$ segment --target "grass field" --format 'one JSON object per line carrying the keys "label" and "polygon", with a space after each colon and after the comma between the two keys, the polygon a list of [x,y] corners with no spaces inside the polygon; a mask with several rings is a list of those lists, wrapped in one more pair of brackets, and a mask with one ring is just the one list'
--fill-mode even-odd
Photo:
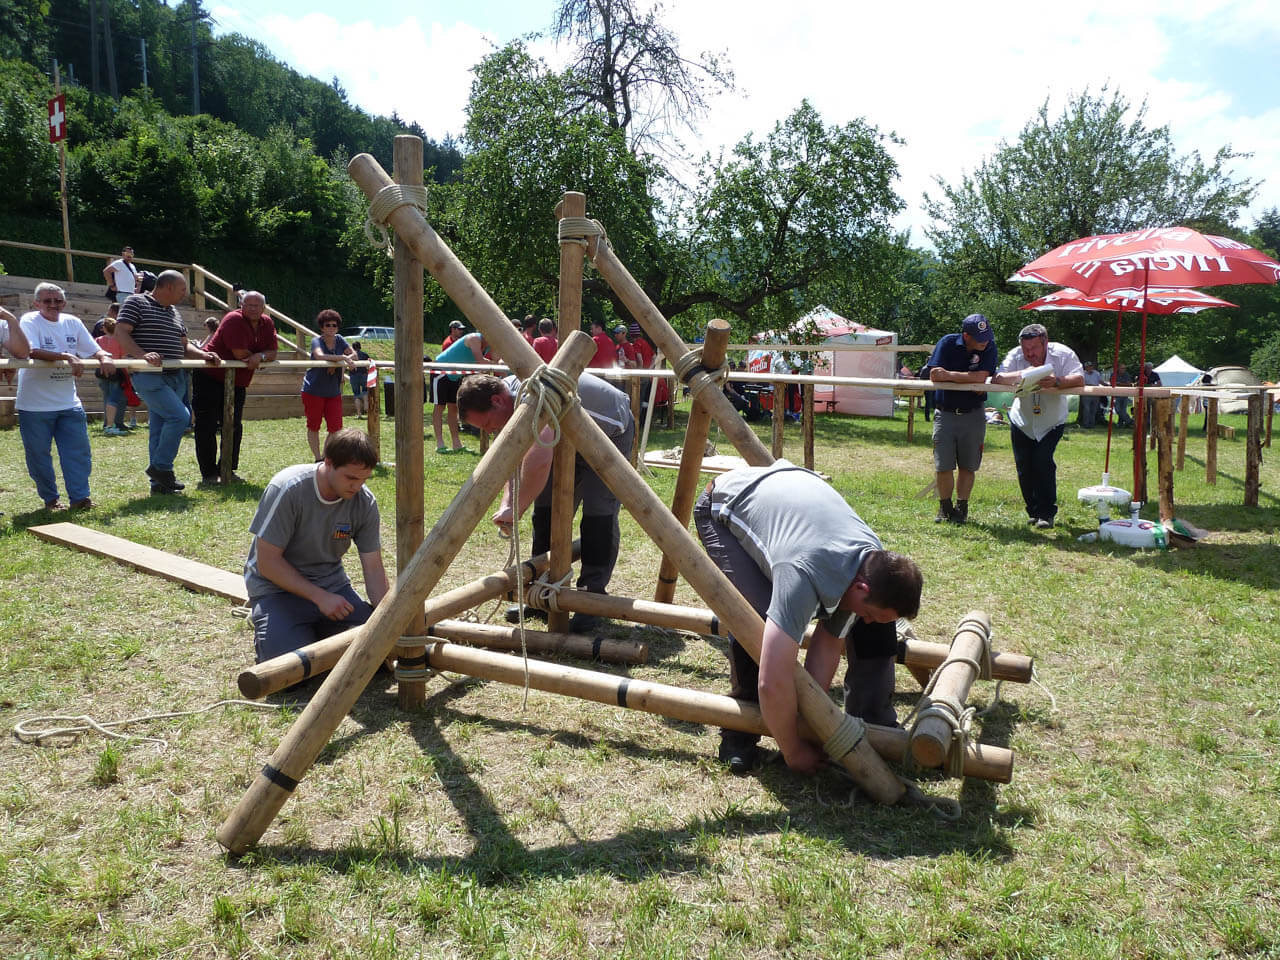
{"label": "grass field", "polygon": [[[968,609],[991,614],[997,648],[1034,655],[1047,690],[1006,684],[980,738],[1017,752],[1012,785],[924,777],[925,791],[962,802],[963,816],[951,823],[917,807],[877,807],[829,770],[807,779],[776,763],[738,779],[714,762],[715,730],[532,692],[522,711],[520,688],[454,678],[430,681],[427,710],[406,716],[381,680],[362,697],[255,852],[228,859],[212,835],[296,717],[296,700],[281,695],[270,712],[235,706],[133,728],[168,743],[115,743],[93,734],[57,747],[3,741],[0,758],[0,954],[16,957],[630,957],[1151,958],[1280,956],[1277,664],[1280,660],[1280,468],[1265,449],[1260,509],[1243,508],[1244,430],[1221,444],[1217,485],[1205,485],[1202,436],[1193,432],[1185,470],[1176,476],[1178,515],[1214,533],[1200,546],[1160,554],[1075,541],[1095,523],[1074,491],[1099,481],[1105,432],[1070,429],[1059,450],[1060,524],[1050,532],[1027,529],[1005,430],[992,428],[967,527],[934,526],[935,501],[915,497],[932,474],[927,430],[908,446],[902,417],[894,421],[819,417],[818,464],[891,547],[917,558],[926,575],[920,637],[945,642]],[[0,723],[49,714],[91,714],[100,721],[201,707],[235,694],[234,676],[252,658],[249,630],[226,603],[33,538],[27,526],[69,517],[42,513],[13,430],[0,432]],[[233,571],[242,566],[256,497],[275,470],[308,456],[301,421],[248,423],[240,486],[165,499],[146,495],[146,437],[94,438],[93,510],[76,522]],[[722,643],[641,630],[651,661],[628,674],[720,693],[728,687]],[[623,552],[611,592],[651,597],[659,556],[624,513]],[[478,458],[427,454],[427,524],[440,513]],[[486,528],[473,536],[441,588],[501,566],[507,544]],[[386,555],[394,558],[394,470],[380,468],[370,484],[383,506]],[[904,669],[897,680],[900,716],[919,693]],[[196,476],[189,438],[178,460],[179,477]],[[675,473],[663,471],[650,482],[669,502]],[[1112,476],[1126,478],[1130,455],[1117,443]],[[788,457],[800,459],[798,427],[787,427]],[[972,700],[987,707],[994,687],[978,683]],[[678,445],[678,434],[659,433],[650,448]],[[697,602],[683,583],[677,601]]]}

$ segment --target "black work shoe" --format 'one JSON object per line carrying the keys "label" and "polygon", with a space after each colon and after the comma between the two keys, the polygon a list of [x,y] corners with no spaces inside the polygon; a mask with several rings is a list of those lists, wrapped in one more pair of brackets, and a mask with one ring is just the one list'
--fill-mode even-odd
{"label": "black work shoe", "polygon": [[953,523],[959,525],[965,524],[967,520],[968,510],[968,500],[957,500],[951,515],[948,519]]}
{"label": "black work shoe", "polygon": [[[534,619],[546,622],[547,618],[547,613],[543,610],[527,606],[524,607],[524,616],[525,622]],[[505,618],[508,623],[517,625],[520,621],[520,610],[519,606],[514,604],[509,606],[505,613]]]}
{"label": "black work shoe", "polygon": [[151,494],[175,494],[181,491],[181,487],[171,485],[163,481],[153,481],[150,486]]}
{"label": "black work shoe", "polygon": [[591,634],[607,625],[609,621],[605,617],[578,612],[571,615],[569,622],[569,631],[573,633],[586,634]]}
{"label": "black work shoe", "polygon": [[756,743],[734,739],[722,738],[718,751],[718,758],[721,762],[726,764],[732,773],[739,776],[747,775],[754,769],[759,760],[759,749]]}
{"label": "black work shoe", "polygon": [[940,523],[952,520],[954,510],[951,499],[939,499],[939,508],[938,513],[934,519],[934,523]]}

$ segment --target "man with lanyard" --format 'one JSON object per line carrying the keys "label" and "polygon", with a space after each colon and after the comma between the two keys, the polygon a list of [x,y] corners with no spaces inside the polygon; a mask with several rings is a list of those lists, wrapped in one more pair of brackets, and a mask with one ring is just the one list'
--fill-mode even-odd
{"label": "man with lanyard", "polygon": [[110,262],[103,270],[103,276],[108,285],[107,290],[108,297],[113,303],[122,304],[126,298],[137,291],[138,270],[132,264],[134,253],[132,246],[124,246],[120,258]]}
{"label": "man with lanyard", "polygon": [[[917,616],[922,585],[922,573],[911,559],[885,550],[876,535],[831,485],[814,473],[780,459],[768,467],[742,467],[715,478],[694,507],[694,525],[709,557],[765,621],[759,664],[732,637],[730,644],[731,697],[759,704],[763,717],[790,768],[811,773],[826,759],[820,748],[801,739],[797,729],[793,670],[799,644],[811,619],[819,618],[806,655],[805,668],[825,691],[830,684],[844,647],[849,660],[844,682],[844,711],[869,723],[897,726],[892,700],[895,687],[896,620]],[[756,764],[758,735],[722,729],[719,759],[740,775]]]}
{"label": "man with lanyard", "polygon": [[[982,458],[986,427],[985,412],[986,393],[946,390],[937,390],[933,420],[933,451],[939,508],[935,523],[947,521],[962,525],[967,520],[969,499]],[[961,333],[945,335],[937,343],[929,361],[929,376],[932,383],[984,383],[996,372],[997,356],[993,333],[987,319],[982,314],[971,314],[963,320]]]}
{"label": "man with lanyard", "polygon": [[175,307],[187,294],[187,284],[182,274],[171,269],[158,275],[153,291],[129,296],[121,306],[116,331],[125,357],[144,360],[157,370],[153,372],[136,371],[132,378],[134,391],[148,405],[149,463],[145,473],[151,479],[151,493],[176,493],[186,487],[176,479],[174,464],[183,435],[191,421],[191,413],[184,401],[188,379],[183,369],[160,370],[165,360],[199,359],[216,366],[222,361],[218,354],[202,350],[188,342],[185,326]]}
{"label": "man with lanyard", "polygon": [[[248,365],[235,371],[232,448],[230,455],[231,482],[242,480],[237,474],[243,431],[243,414],[248,388],[256,371],[262,363],[274,361],[277,357],[278,341],[273,321],[265,313],[265,296],[256,290],[242,294],[240,307],[225,314],[212,336],[204,344],[205,349],[216,354],[223,360],[241,360]],[[227,450],[218,457],[218,440],[222,427],[224,403],[224,377],[220,372],[200,371],[193,378],[193,399],[195,451],[201,474],[201,485],[216,485],[220,483],[222,461],[227,458]]]}
{"label": "man with lanyard", "polygon": [[[1056,465],[1053,455],[1064,431],[1069,408],[1067,394],[1036,391],[1017,397],[1010,408],[1011,436],[1016,469],[1030,524],[1039,530],[1053,527],[1057,510]],[[1022,371],[1046,365],[1052,369],[1035,385],[1040,388],[1065,388],[1082,386],[1084,382],[1082,365],[1073,350],[1058,342],[1049,342],[1046,327],[1034,322],[1023,328],[1020,334],[1020,346],[1009,352],[992,382],[1016,386],[1022,379]]]}
{"label": "man with lanyard", "polygon": [[[580,524],[581,560],[577,589],[606,594],[620,546],[619,500],[578,453],[574,468],[574,502],[582,505],[583,516]],[[553,448],[537,443],[523,459],[519,475],[519,504],[513,506],[510,486],[505,491],[500,509],[491,519],[501,528],[509,528],[533,503],[533,556],[550,550]],[[479,429],[497,433],[512,417],[522,382],[515,375],[501,379],[477,373],[464,379],[458,393],[459,417]],[[583,407],[623,456],[629,458],[636,430],[627,395],[595,375],[583,373],[578,380],[578,395]],[[576,612],[570,619],[570,630],[583,633],[599,628],[602,618]],[[553,434],[549,426],[542,431],[542,442],[550,442]],[[508,610],[508,620],[519,618],[519,609]],[[541,611],[526,610],[526,615],[543,615]]]}

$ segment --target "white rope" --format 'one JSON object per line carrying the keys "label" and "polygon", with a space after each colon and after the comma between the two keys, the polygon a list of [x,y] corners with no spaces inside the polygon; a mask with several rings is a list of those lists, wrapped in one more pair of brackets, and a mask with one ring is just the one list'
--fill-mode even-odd
{"label": "white rope", "polygon": [[585,217],[563,217],[558,222],[558,239],[560,244],[572,243],[583,246],[587,253],[588,259],[594,264],[600,244],[608,245],[607,233],[601,221]]}
{"label": "white rope", "polygon": [[[128,741],[135,740],[155,742],[162,751],[168,747],[168,740],[157,737],[116,733],[110,728],[123,727],[142,722],[198,715],[223,706],[238,705],[265,710],[278,710],[284,705],[236,699],[227,699],[218,701],[201,708],[185,711],[141,715],[125,719],[100,723],[88,715],[73,716],[59,715],[27,718],[18,722],[13,729],[14,737],[23,743],[41,745],[50,740],[64,738],[72,740],[89,731],[95,731],[111,739]],[[30,729],[34,724],[72,724],[68,726]]]}
{"label": "white rope", "polygon": [[369,244],[375,248],[385,250],[390,257],[395,250],[387,227],[391,214],[400,207],[407,205],[415,207],[426,217],[429,196],[425,186],[393,184],[382,187],[371,202],[364,226],[364,233]]}

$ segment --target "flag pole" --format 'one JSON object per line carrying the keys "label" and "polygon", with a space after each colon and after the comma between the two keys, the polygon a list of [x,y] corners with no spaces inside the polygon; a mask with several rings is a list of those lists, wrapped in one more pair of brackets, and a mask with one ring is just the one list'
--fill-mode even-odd
{"label": "flag pole", "polygon": [[[60,179],[61,211],[66,272],[68,282],[75,282],[69,235],[69,226],[66,175],[66,155],[65,144],[66,140],[65,135],[58,140]],[[54,91],[55,97],[61,95],[60,72],[56,59],[53,64],[54,74]]]}

